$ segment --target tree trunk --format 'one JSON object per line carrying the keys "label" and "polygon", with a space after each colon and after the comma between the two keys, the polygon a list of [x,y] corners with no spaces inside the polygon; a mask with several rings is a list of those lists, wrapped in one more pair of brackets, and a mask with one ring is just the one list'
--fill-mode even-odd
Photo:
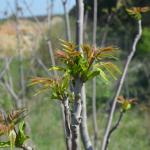
{"label": "tree trunk", "polygon": [[83,85],[81,94],[82,106],[82,112],[81,117],[82,115],[82,121],[80,125],[81,138],[84,146],[85,150],[93,150],[93,149],[90,139],[88,131],[87,122],[87,118],[86,103],[86,98],[85,85]]}
{"label": "tree trunk", "polygon": [[75,98],[74,101],[74,105],[72,117],[71,127],[72,133],[72,150],[78,150],[80,149],[79,140],[79,126],[81,122],[81,112],[82,108],[81,101],[81,91],[83,84],[80,78],[81,77],[78,77],[75,82],[74,91]]}

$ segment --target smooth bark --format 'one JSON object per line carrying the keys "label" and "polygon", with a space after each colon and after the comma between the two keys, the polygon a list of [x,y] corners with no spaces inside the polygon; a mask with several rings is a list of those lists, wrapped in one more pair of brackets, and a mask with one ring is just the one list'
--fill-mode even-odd
{"label": "smooth bark", "polygon": [[108,135],[108,137],[106,143],[105,150],[107,150],[110,140],[111,135],[118,127],[120,123],[122,118],[123,118],[124,112],[125,111],[121,111],[118,119],[116,123],[109,132]]}
{"label": "smooth bark", "polygon": [[65,121],[65,130],[66,134],[65,137],[67,150],[71,150],[71,137],[72,137],[70,124],[71,122],[70,118],[71,118],[70,110],[69,106],[69,102],[68,98],[65,98],[62,103],[63,103],[64,109],[64,113],[65,119],[64,117]]}
{"label": "smooth bark", "polygon": [[[84,5],[83,0],[76,0],[76,17],[77,15],[76,21],[77,19],[76,24],[76,44],[79,46],[83,44],[83,26],[84,12]],[[82,49],[78,48],[79,51]]]}
{"label": "smooth bark", "polygon": [[[77,113],[80,114],[77,119],[79,124],[81,121],[80,127],[81,139],[83,143],[85,149],[87,150],[91,150],[93,149],[91,143],[89,136],[87,125],[87,120],[86,103],[85,86],[80,79],[80,77],[79,77],[76,82],[78,85],[79,91],[78,95],[79,93],[81,97],[82,98],[77,101],[75,99],[75,105],[76,109],[78,107],[79,112]],[[84,5],[83,0],[76,0],[76,4],[77,10],[76,9],[77,14],[77,18],[76,33],[76,44],[79,46],[81,46],[83,43],[83,31],[84,23],[83,25],[84,13]],[[77,145],[76,149],[79,149],[79,125],[75,125],[77,126],[76,131],[76,136],[74,136],[76,139],[76,145]],[[77,50],[81,51],[80,47],[78,47],[78,49]],[[74,119],[76,120],[75,117]]]}
{"label": "smooth bark", "polygon": [[[79,128],[81,121],[81,113],[82,109],[81,102],[81,91],[83,84],[81,79],[79,75],[78,76],[75,82],[74,91],[75,98],[74,101],[74,106],[73,110],[71,126],[72,134],[72,150],[78,150],[80,149],[79,140]],[[84,5],[83,0],[76,0],[76,14],[77,18],[76,25],[76,43],[78,46],[77,50],[80,51],[81,51],[81,49],[80,47],[83,43],[83,25],[84,9]]]}
{"label": "smooth bark", "polygon": [[93,150],[93,148],[89,135],[87,124],[87,117],[86,102],[86,96],[85,85],[83,85],[81,93],[82,106],[82,110],[81,114],[82,118],[82,123],[81,121],[80,127],[81,139],[82,139],[85,150]]}
{"label": "smooth bark", "polygon": [[72,150],[78,150],[80,149],[79,138],[79,126],[81,122],[81,113],[82,109],[81,100],[81,91],[83,84],[81,79],[79,78],[81,77],[78,77],[75,82],[74,90],[74,94],[75,96],[73,109],[72,118],[71,126],[72,136]]}

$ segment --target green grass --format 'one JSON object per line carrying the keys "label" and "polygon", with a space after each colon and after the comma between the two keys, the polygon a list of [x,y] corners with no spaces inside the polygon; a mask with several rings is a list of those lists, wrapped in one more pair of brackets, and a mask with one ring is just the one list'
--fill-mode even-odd
{"label": "green grass", "polygon": [[[29,102],[31,111],[30,116],[31,117],[30,122],[32,132],[32,136],[31,137],[33,141],[33,142],[36,146],[36,149],[45,150],[60,150],[65,149],[64,135],[62,126],[61,113],[60,107],[58,103],[54,101],[50,101],[50,100],[47,95],[46,97],[48,98],[42,98],[42,96],[38,97],[37,99],[35,96],[34,100],[33,100]],[[139,113],[136,109],[130,111],[125,114],[117,130],[112,134],[109,146],[109,150],[149,150],[150,144],[150,132],[148,124],[149,123],[146,117],[145,113],[141,112]],[[99,145],[102,140],[107,119],[107,116],[103,111],[99,110],[97,115],[99,131]],[[91,116],[92,115],[88,116],[88,125],[91,137],[91,140],[93,137],[93,133],[92,120]],[[118,113],[116,113],[114,119],[114,124],[118,117]]]}
{"label": "green grass", "polygon": [[55,101],[51,101],[47,98],[41,98],[41,100],[36,100],[37,98],[35,97],[30,104],[30,105],[32,104],[31,108],[30,106],[31,111],[30,116],[30,122],[31,126],[32,136],[31,135],[34,144],[36,145],[36,149],[43,150],[52,150],[50,149],[56,150],[61,149],[65,149],[64,138],[62,124],[60,107],[58,103]]}

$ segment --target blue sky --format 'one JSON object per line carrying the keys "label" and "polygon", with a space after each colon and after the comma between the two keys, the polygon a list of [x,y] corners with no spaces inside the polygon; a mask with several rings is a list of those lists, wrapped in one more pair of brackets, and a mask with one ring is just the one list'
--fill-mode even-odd
{"label": "blue sky", "polygon": [[[41,15],[46,14],[47,10],[47,1],[51,2],[50,1],[52,0],[27,0],[26,1],[29,5],[32,10],[33,14],[36,15]],[[0,18],[3,18],[4,16],[4,12],[7,11],[9,15],[14,11],[14,1],[16,0],[0,0]],[[61,14],[63,13],[63,9],[61,0],[53,0],[54,1],[54,5],[53,10],[54,14]],[[23,3],[24,0],[18,0],[19,4],[23,9],[23,15],[26,16],[30,16],[30,14],[26,8]],[[69,9],[73,7],[75,3],[75,0],[68,0],[67,7]]]}

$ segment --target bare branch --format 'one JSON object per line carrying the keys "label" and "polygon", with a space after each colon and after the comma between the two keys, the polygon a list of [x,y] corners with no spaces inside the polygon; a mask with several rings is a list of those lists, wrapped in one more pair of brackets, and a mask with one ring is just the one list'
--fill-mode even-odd
{"label": "bare branch", "polygon": [[124,111],[122,111],[121,110],[120,115],[116,123],[109,132],[108,135],[107,141],[106,144],[105,150],[107,150],[108,144],[109,144],[111,135],[118,127],[124,114]]}
{"label": "bare branch", "polygon": [[30,8],[30,7],[27,2],[26,0],[23,0],[23,2],[29,12],[36,22],[38,26],[41,33],[42,33],[42,26],[40,22],[37,17],[33,14],[31,9]]}
{"label": "bare branch", "polygon": [[40,58],[37,58],[37,61],[41,66],[46,73],[50,76],[50,71],[49,73],[48,69]]}
{"label": "bare branch", "polygon": [[50,0],[47,0],[47,12],[48,16],[47,14],[48,18],[47,16],[48,27],[50,30],[51,26],[51,22],[53,9],[53,4],[54,0],[51,0],[51,3],[49,2]]}
{"label": "bare branch", "polygon": [[3,76],[4,76],[6,72],[9,67],[10,62],[11,64],[12,59],[13,58],[9,59],[10,60],[6,61],[5,65],[1,71],[0,74],[0,80],[1,80]]}
{"label": "bare branch", "polygon": [[65,20],[66,34],[66,39],[67,41],[71,41],[71,33],[70,26],[69,13],[68,15],[66,4],[67,6],[67,0],[62,0],[64,11]]}
{"label": "bare branch", "polygon": [[105,133],[102,145],[102,150],[105,150],[106,144],[108,137],[109,132],[111,127],[113,117],[116,106],[117,100],[117,98],[120,94],[125,78],[128,71],[129,65],[135,53],[137,44],[141,37],[142,33],[142,29],[141,20],[139,20],[138,23],[138,33],[135,38],[132,46],[132,50],[128,56],[126,63],[123,70],[123,73],[120,79],[117,89],[115,97],[113,103],[111,110],[111,112],[109,116],[107,127]]}
{"label": "bare branch", "polygon": [[1,82],[5,88],[6,88],[8,92],[12,97],[15,103],[16,108],[20,108],[22,106],[21,101],[21,100],[12,88],[8,83],[7,80],[6,82],[4,78],[2,78],[2,82]]}
{"label": "bare branch", "polygon": [[[56,64],[54,54],[52,47],[51,41],[49,39],[47,43],[48,45],[48,51],[51,59],[52,65],[53,66],[57,65]],[[57,72],[55,71],[54,70],[54,75],[57,76]]]}

